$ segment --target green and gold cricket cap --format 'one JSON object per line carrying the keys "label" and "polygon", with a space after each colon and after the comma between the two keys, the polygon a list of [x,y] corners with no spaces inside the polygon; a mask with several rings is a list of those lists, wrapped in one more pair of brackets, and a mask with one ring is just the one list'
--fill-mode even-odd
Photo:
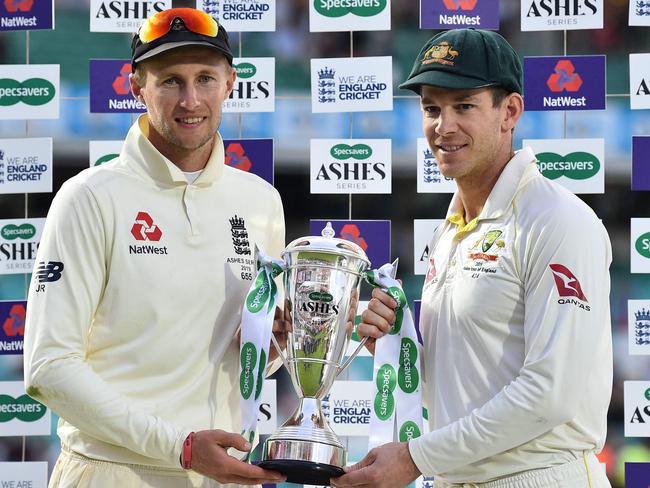
{"label": "green and gold cricket cap", "polygon": [[501,86],[509,92],[523,93],[523,71],[519,57],[507,40],[494,31],[466,28],[443,31],[431,38],[421,50],[407,79],[398,87],[411,90],[419,94],[421,85],[429,85],[453,89],[470,89],[495,86]]}

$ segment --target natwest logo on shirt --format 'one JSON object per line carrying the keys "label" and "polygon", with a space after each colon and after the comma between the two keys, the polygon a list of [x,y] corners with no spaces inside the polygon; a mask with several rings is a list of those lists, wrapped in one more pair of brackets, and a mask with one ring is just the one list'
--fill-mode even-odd
{"label": "natwest logo on shirt", "polygon": [[599,29],[603,29],[603,0],[521,0],[521,31],[554,30]]}
{"label": "natwest logo on shirt", "polygon": [[605,56],[601,55],[557,57],[552,56],[524,57],[524,95],[527,110],[590,110],[605,109],[606,94],[605,89]]}
{"label": "natwest logo on shirt", "polygon": [[497,30],[499,27],[499,0],[420,0],[420,9],[421,15],[420,28],[447,29],[473,27],[485,29],[493,29]]}
{"label": "natwest logo on shirt", "polygon": [[133,226],[131,232],[134,238],[139,241],[159,241],[162,236],[162,231],[158,226],[154,224],[153,220],[147,212],[140,211],[137,215]]}
{"label": "natwest logo on shirt", "polygon": [[[573,304],[587,311],[591,308],[585,303],[588,301],[582,290],[579,280],[567,267],[561,264],[550,264],[549,266],[551,269],[553,276],[560,298],[557,303],[564,304]],[[573,299],[572,297],[579,299],[577,300]]]}

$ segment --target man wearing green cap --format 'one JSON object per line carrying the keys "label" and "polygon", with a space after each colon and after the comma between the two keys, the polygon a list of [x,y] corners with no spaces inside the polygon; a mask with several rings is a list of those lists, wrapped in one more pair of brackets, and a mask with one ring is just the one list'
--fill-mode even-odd
{"label": "man wearing green cap", "polygon": [[[430,39],[419,53],[408,79],[400,86],[420,94],[424,134],[444,176],[455,178],[458,190],[453,197],[444,223],[435,230],[430,245],[428,270],[423,289],[420,325],[423,338],[423,358],[430,432],[406,443],[391,443],[372,450],[361,462],[349,468],[347,474],[333,481],[336,487],[360,486],[385,487],[405,486],[421,474],[434,477],[434,487],[529,488],[598,488],[611,487],[595,455],[603,448],[612,382],[612,354],[609,306],[611,248],[607,232],[592,210],[570,192],[539,174],[532,149],[513,150],[513,130],[523,111],[521,62],[512,47],[497,33],[469,28],[443,32]],[[376,289],[359,329],[359,334],[380,338],[395,320],[393,300]]]}

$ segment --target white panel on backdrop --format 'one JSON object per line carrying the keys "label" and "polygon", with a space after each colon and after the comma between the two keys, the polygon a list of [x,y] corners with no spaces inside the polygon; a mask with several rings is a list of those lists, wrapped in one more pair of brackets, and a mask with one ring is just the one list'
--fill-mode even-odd
{"label": "white panel on backdrop", "polygon": [[604,176],[605,172],[604,163],[605,152],[604,145],[604,139],[525,139],[521,142],[523,147],[530,146],[537,156],[539,169],[545,177],[555,181],[576,194],[589,193],[604,193]]}
{"label": "white panel on backdrop", "polygon": [[521,0],[521,31],[530,31],[570,30],[585,29],[603,29],[603,15],[604,9],[603,0],[575,0],[567,1],[529,0]]}
{"label": "white panel on backdrop", "polygon": [[433,233],[438,226],[444,222],[444,219],[416,219],[413,221],[414,227],[414,274],[419,275],[427,274],[429,261],[429,245],[433,235]]}
{"label": "white panel on backdrop", "polygon": [[258,432],[260,435],[271,434],[275,432],[277,428],[277,384],[276,380],[265,380],[261,395],[258,416]]}
{"label": "white panel on backdrop", "polygon": [[47,407],[27,396],[22,381],[8,381],[4,382],[0,382],[0,436],[20,436],[49,435],[51,430],[51,415]]}
{"label": "white panel on backdrop", "polygon": [[52,138],[25,138],[23,139],[0,139],[0,194],[31,193],[52,192]]}
{"label": "white panel on backdrop", "polygon": [[650,218],[631,218],[631,231],[630,260],[632,273],[650,273]]}
{"label": "white panel on backdrop", "polygon": [[391,193],[392,164],[391,159],[391,139],[311,139],[310,144],[311,193],[317,194],[326,193],[339,193],[343,194],[354,193],[376,194]]}
{"label": "white panel on backdrop", "polygon": [[625,437],[650,437],[650,382],[646,381],[624,381],[624,388]]}
{"label": "white panel on backdrop", "polygon": [[172,0],[136,0],[122,1],[90,0],[90,32],[121,32],[132,33],[136,32],[145,19],[149,17],[155,13],[172,7]]}
{"label": "white panel on backdrop", "polygon": [[256,58],[233,58],[233,66],[237,72],[237,78],[235,82],[233,91],[228,99],[223,103],[223,112],[273,112],[275,108],[275,57],[258,57]]}
{"label": "white panel on backdrop", "polygon": [[276,30],[276,0],[197,0],[195,7],[208,13],[222,24],[227,32],[268,32]]}
{"label": "white panel on backdrop", "polygon": [[391,19],[390,15],[391,9],[390,0],[309,0],[309,23],[311,32],[359,31],[391,30]]}
{"label": "white panel on backdrop", "polygon": [[393,110],[392,57],[388,56],[381,57],[329,58],[311,59],[311,86],[312,108],[313,113],[332,112],[383,111]]}
{"label": "white panel on backdrop", "polygon": [[48,483],[47,479],[48,469],[48,462],[0,462],[0,487],[5,488],[47,488]]}
{"label": "white panel on backdrop", "polygon": [[123,144],[123,140],[113,140],[95,141],[91,140],[89,143],[89,166],[91,167],[103,164],[113,159],[119,155]]}
{"label": "white panel on backdrop", "polygon": [[630,355],[650,355],[650,300],[628,300],[628,343]]}
{"label": "white panel on backdrop", "polygon": [[37,249],[40,242],[42,232],[45,220],[44,218],[35,218],[33,219],[6,219],[0,220],[0,275],[5,274],[10,274],[31,273],[33,269]]}
{"label": "white panel on backdrop", "polygon": [[417,193],[454,193],[457,188],[454,178],[445,177],[440,171],[437,162],[425,138],[417,138]]}
{"label": "white panel on backdrop", "polygon": [[371,381],[336,381],[333,385],[329,393],[323,401],[323,409],[329,424],[338,436],[369,436],[369,424],[372,407],[372,395],[375,387]]}
{"label": "white panel on backdrop", "polygon": [[[642,54],[629,54],[630,100],[630,105],[631,109],[650,109],[650,53]],[[648,4],[650,11],[650,1]]]}
{"label": "white panel on backdrop", "polygon": [[629,26],[650,26],[650,3],[646,0],[629,0]]}
{"label": "white panel on backdrop", "polygon": [[32,65],[2,65],[2,79],[0,79],[0,119],[18,120],[39,119],[59,119],[60,66],[53,64],[34,64]]}

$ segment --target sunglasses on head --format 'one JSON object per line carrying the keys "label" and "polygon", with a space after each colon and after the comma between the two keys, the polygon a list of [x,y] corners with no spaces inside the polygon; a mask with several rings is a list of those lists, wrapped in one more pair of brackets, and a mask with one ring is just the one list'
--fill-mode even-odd
{"label": "sunglasses on head", "polygon": [[158,39],[165,35],[180,24],[179,19],[186,29],[198,34],[210,37],[216,37],[219,30],[219,23],[208,14],[202,11],[191,8],[173,8],[156,13],[145,21],[140,28],[138,32],[138,37],[142,43],[149,43]]}

